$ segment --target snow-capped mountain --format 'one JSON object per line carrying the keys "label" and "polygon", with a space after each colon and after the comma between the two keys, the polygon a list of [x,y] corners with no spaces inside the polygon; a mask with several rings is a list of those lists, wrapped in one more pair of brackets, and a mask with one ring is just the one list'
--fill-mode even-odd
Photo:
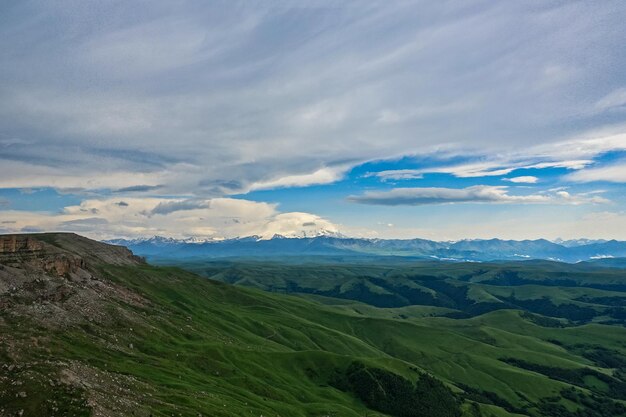
{"label": "snow-capped mountain", "polygon": [[151,244],[157,246],[164,246],[182,244],[200,244],[218,240],[216,239],[206,239],[195,237],[190,237],[182,239],[178,239],[169,237],[157,236],[152,237],[129,239],[115,239],[107,240],[104,242],[123,246],[143,244]]}
{"label": "snow-capped mountain", "polygon": [[564,240],[559,238],[553,242],[566,247],[574,247],[588,245],[592,244],[605,243],[607,242],[607,240],[601,239],[584,239],[586,238],[576,239]]}
{"label": "snow-capped mountain", "polygon": [[110,240],[109,243],[127,246],[137,254],[143,256],[163,259],[239,257],[316,256],[387,256],[454,261],[527,260],[536,259],[570,262],[588,261],[597,259],[626,257],[626,242],[610,241],[567,246],[543,239],[518,241],[497,239],[483,240],[463,240],[455,242],[439,242],[422,239],[411,239],[407,240],[350,238],[333,232],[324,232],[313,235],[305,234],[274,235],[270,237],[260,236],[252,236],[230,239],[176,239],[156,236],[151,238],[126,240],[122,239]]}
{"label": "snow-capped mountain", "polygon": [[275,234],[269,239],[295,239],[308,238],[325,237],[344,238],[348,237],[337,231],[331,231],[323,229],[318,229],[316,230],[301,230],[299,231],[281,234]]}

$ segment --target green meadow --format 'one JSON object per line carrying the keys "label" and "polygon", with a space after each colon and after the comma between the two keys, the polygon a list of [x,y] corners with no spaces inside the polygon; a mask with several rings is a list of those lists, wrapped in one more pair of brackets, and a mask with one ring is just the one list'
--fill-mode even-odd
{"label": "green meadow", "polygon": [[[206,276],[173,267],[98,265],[100,279],[139,296],[141,303],[124,298],[104,298],[97,304],[105,318],[96,322],[85,317],[74,324],[51,330],[23,316],[19,321],[2,312],[2,331],[29,348],[19,352],[20,361],[29,365],[2,371],[2,408],[6,416],[23,409],[34,415],[90,415],[98,403],[101,415],[176,416],[474,416],[622,416],[626,411],[626,330],[619,318],[624,299],[617,287],[626,283],[621,270],[569,273],[547,270],[542,281],[539,266],[430,264],[424,265],[292,265],[237,262],[184,266]],[[80,379],[78,384],[57,384],[49,377],[62,366],[75,370],[68,378]],[[22,388],[10,382],[25,379],[39,388],[25,397],[19,395]],[[16,354],[6,342],[0,353],[8,364]],[[570,281],[571,286],[554,285],[552,273]],[[446,404],[446,409],[433,408],[435,404]]]}

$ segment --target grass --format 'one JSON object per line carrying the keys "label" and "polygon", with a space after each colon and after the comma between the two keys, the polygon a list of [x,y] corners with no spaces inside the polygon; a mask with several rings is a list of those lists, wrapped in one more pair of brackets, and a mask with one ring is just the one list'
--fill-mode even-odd
{"label": "grass", "polygon": [[[354,300],[332,298],[315,294],[289,295],[233,286],[172,267],[102,265],[100,275],[143,296],[144,306],[130,305],[121,300],[102,301],[109,314],[105,323],[86,323],[52,332],[37,328],[24,321],[19,328],[5,318],[3,328],[17,338],[47,337],[49,343],[22,353],[30,363],[44,363],[52,358],[65,364],[80,363],[106,379],[98,389],[107,394],[107,379],[122,378],[129,387],[128,402],[120,401],[120,413],[149,416],[192,415],[231,416],[378,416],[352,395],[328,385],[333,373],[356,360],[415,381],[417,372],[429,372],[465,398],[462,386],[471,386],[501,399],[505,407],[466,399],[462,408],[465,416],[489,416],[542,415],[537,405],[545,398],[557,396],[572,384],[503,361],[506,357],[569,370],[589,367],[611,375],[613,370],[598,366],[581,354],[593,343],[626,355],[626,328],[593,323],[561,328],[541,327],[515,309],[497,310],[464,319],[445,317],[448,313],[462,311],[463,304],[457,300],[453,308],[434,305],[412,305],[383,309]],[[368,294],[387,296],[395,294],[385,282],[376,281],[382,275],[441,299],[452,297],[431,282],[455,280],[454,287],[465,287],[473,278],[467,276],[476,266],[454,266],[454,271],[418,270],[414,266],[392,271],[385,265],[327,266],[320,266],[322,273],[292,265],[282,272],[278,266],[230,265],[219,271],[211,269],[211,277],[272,289],[289,287],[285,276],[297,277],[299,285],[319,285],[322,290],[332,288],[335,280],[350,289],[365,279]],[[544,294],[534,284],[514,287],[516,297],[531,298],[546,294],[564,304],[584,296],[617,296],[611,291],[552,287]],[[466,294],[474,302],[500,302],[511,295],[512,288],[476,282]],[[70,415],[85,413],[87,392],[57,390],[55,394]],[[7,411],[19,410],[26,405],[5,382],[0,391]],[[53,391],[42,385],[35,389],[42,398],[27,397],[33,413],[44,409],[46,397]],[[579,390],[607,395],[603,383],[590,377]],[[48,375],[51,369],[33,369],[37,375]],[[565,406],[575,409],[574,404],[562,399]],[[611,284],[620,281],[611,276]],[[0,352],[6,357],[6,346]]]}

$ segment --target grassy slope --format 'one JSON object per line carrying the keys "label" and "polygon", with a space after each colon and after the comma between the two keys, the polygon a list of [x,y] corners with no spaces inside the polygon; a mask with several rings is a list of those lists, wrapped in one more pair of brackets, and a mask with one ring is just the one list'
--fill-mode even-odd
{"label": "grassy slope", "polygon": [[[524,262],[493,264],[463,263],[459,264],[422,262],[409,263],[337,264],[304,264],[300,265],[256,262],[199,261],[180,263],[181,267],[216,280],[282,293],[304,293],[359,301],[380,307],[399,307],[417,305],[457,309],[468,315],[475,315],[501,308],[522,308],[541,314],[581,321],[601,321],[626,315],[626,274],[623,270],[590,268],[551,262]],[[546,297],[548,302],[535,302]]]}
{"label": "grassy slope", "polygon": [[[518,407],[546,396],[557,396],[567,383],[516,367],[508,367],[499,360],[512,358],[562,369],[581,369],[585,365],[609,376],[613,370],[594,368],[594,364],[581,356],[598,347],[611,350],[623,356],[626,342],[624,327],[597,325],[606,320],[615,321],[608,315],[611,310],[623,310],[626,300],[625,292],[626,274],[620,270],[601,270],[552,262],[527,262],[484,264],[447,264],[427,262],[388,264],[384,262],[368,264],[357,263],[283,264],[240,260],[235,262],[219,261],[186,263],[184,267],[215,279],[277,292],[306,292],[300,295],[332,307],[367,323],[356,334],[354,324],[344,331],[353,334],[392,356],[417,364],[443,378],[497,393]],[[416,288],[423,293],[433,295],[434,304],[426,298],[418,302],[425,304],[393,308],[377,308],[357,301],[386,303],[391,292],[401,304],[404,291]],[[447,303],[475,317],[469,321],[430,317],[448,315],[452,310],[434,305]],[[543,321],[508,310],[497,311],[498,306],[525,309],[560,319]],[[421,326],[417,331],[414,326],[396,333],[401,324],[380,324],[379,318]],[[573,308],[589,309],[595,317],[581,320]],[[583,389],[593,387],[599,392],[607,391],[605,384],[589,382]],[[558,328],[553,326],[570,326],[568,319],[579,321],[576,327]],[[577,409],[574,404],[564,400],[563,404],[570,410]],[[343,299],[325,297],[318,294],[332,295]],[[480,317],[482,311],[491,312]]]}
{"label": "grassy slope", "polygon": [[[517,311],[499,311],[471,319],[424,318],[416,313],[396,320],[396,311],[370,307],[364,312],[322,304],[296,297],[266,293],[256,290],[239,288],[204,279],[174,268],[106,266],[104,272],[109,278],[144,295],[152,303],[145,309],[122,304],[110,306],[113,324],[104,327],[86,325],[50,335],[52,352],[34,349],[29,354],[33,360],[55,357],[83,362],[95,369],[133,377],[133,389],[143,405],[132,410],[138,415],[179,415],[194,415],[198,412],[215,416],[268,415],[297,416],[333,415],[348,416],[364,415],[366,409],[358,400],[327,385],[333,369],[346,367],[355,358],[415,379],[414,367],[428,371],[452,384],[461,383],[496,393],[518,407],[558,393],[567,384],[501,362],[498,358],[509,357],[573,368],[590,365],[589,361],[547,340],[557,340],[573,345],[593,341],[623,352],[626,330],[619,327],[592,325],[561,329],[543,328],[522,319]],[[484,415],[504,416],[512,414],[493,406],[484,406]],[[8,407],[22,407],[27,401],[16,399]],[[27,334],[32,338],[34,330],[29,328]]]}
{"label": "grassy slope", "polygon": [[[171,346],[172,351],[195,351],[201,346],[211,345],[207,353],[220,376],[214,379],[218,385],[225,384],[229,395],[241,388],[242,375],[237,375],[236,369],[241,368],[247,377],[260,383],[273,381],[266,385],[276,387],[251,398],[246,388],[241,395],[249,403],[260,407],[273,399],[282,402],[301,403],[293,410],[282,405],[271,405],[273,410],[290,415],[311,415],[326,410],[348,415],[341,407],[354,407],[354,403],[333,389],[326,387],[327,375],[335,367],[343,366],[356,357],[411,377],[411,365],[429,371],[449,382],[477,386],[484,390],[493,391],[517,406],[526,404],[516,392],[521,392],[532,402],[558,393],[566,384],[502,363],[498,358],[511,357],[568,368],[589,365],[588,361],[551,342],[555,340],[571,345],[602,341],[604,347],[621,350],[626,336],[626,330],[620,327],[592,325],[561,329],[544,328],[523,320],[516,311],[499,311],[469,320],[456,320],[441,318],[414,318],[410,320],[368,317],[302,301],[295,298],[239,289],[211,282],[204,282],[191,277],[179,277],[180,271],[166,269],[157,271],[160,277],[148,288],[146,280],[155,278],[155,270],[149,267],[150,271],[137,277],[136,270],[114,270],[121,282],[159,300],[159,305],[168,305],[181,320],[179,329],[193,329],[185,338],[183,347]],[[140,352],[147,342],[138,341],[134,343]],[[168,346],[161,338],[150,346]],[[198,354],[194,353],[194,357],[185,362],[193,367]],[[267,373],[269,356],[272,372]],[[329,404],[334,397],[337,405]]]}

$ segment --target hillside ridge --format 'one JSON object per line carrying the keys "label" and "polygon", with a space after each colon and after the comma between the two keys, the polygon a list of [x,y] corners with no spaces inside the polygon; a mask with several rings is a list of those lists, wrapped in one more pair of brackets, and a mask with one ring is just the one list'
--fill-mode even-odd
{"label": "hillside ridge", "polygon": [[[150,266],[122,247],[95,242],[77,235],[56,233],[3,237],[0,263],[0,416],[198,416],[235,417],[250,415],[309,417],[333,416],[458,417],[579,417],[578,409],[583,407],[587,417],[626,416],[626,376],[624,280],[622,271],[576,272],[576,265],[564,272],[568,280],[554,280],[555,288],[535,285],[552,278],[548,265],[516,263],[519,273],[475,263],[396,265],[354,264],[294,266],[272,263],[202,265],[207,278],[175,267]],[[77,262],[73,271],[47,267],[49,260],[70,259]],[[265,285],[270,292],[218,282],[222,281]],[[588,288],[587,284],[611,287],[606,289]],[[298,294],[275,294],[284,289]],[[553,264],[556,274],[563,264]],[[394,297],[395,288],[404,299]]]}

